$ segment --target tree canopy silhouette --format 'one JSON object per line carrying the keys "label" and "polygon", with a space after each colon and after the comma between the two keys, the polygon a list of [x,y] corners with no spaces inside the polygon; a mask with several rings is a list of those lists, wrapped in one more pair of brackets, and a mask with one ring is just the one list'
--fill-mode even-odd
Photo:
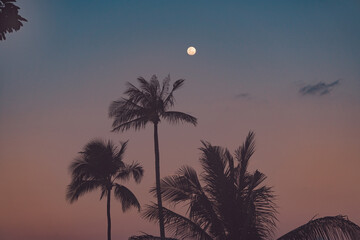
{"label": "tree canopy silhouette", "polygon": [[105,195],[107,198],[107,210],[108,232],[108,240],[111,240],[111,226],[110,207],[111,191],[114,190],[114,196],[122,203],[122,209],[124,212],[131,207],[136,207],[140,211],[140,205],[134,194],[125,186],[117,182],[119,180],[125,181],[132,177],[138,184],[141,180],[143,175],[143,167],[137,163],[127,164],[123,162],[124,154],[127,146],[127,142],[122,143],[119,149],[110,141],[94,140],[88,143],[78,157],[74,159],[69,168],[71,172],[72,176],[71,182],[68,186],[67,191],[66,198],[72,203],[85,193],[90,192],[96,189],[101,189],[100,201]]}
{"label": "tree canopy silhouette", "polygon": [[9,32],[18,31],[23,25],[22,21],[23,22],[27,22],[27,20],[21,16],[20,16],[18,12],[20,8],[14,4],[17,0],[0,0],[0,41],[6,39],[5,33],[11,33]]}
{"label": "tree canopy silhouette", "polygon": [[[202,154],[200,160],[203,171],[200,178],[193,168],[186,166],[179,169],[175,175],[166,177],[161,180],[161,192],[165,201],[172,205],[182,204],[187,207],[186,216],[179,214],[168,208],[164,208],[165,227],[175,237],[179,239],[214,240],[255,240],[272,239],[277,220],[276,216],[277,212],[274,201],[275,197],[272,188],[263,184],[267,176],[257,170],[253,172],[248,171],[249,161],[255,150],[254,133],[250,132],[245,141],[235,152],[234,156],[225,148],[214,146],[207,142],[202,142],[204,146],[200,148]],[[282,236],[279,240],[321,240],[360,239],[360,227],[341,216],[316,219]],[[158,221],[158,207],[155,203],[147,206],[142,216],[151,221]],[[129,237],[130,240],[141,239],[153,240],[157,237],[146,235]]]}
{"label": "tree canopy silhouette", "polygon": [[165,234],[162,209],[162,204],[160,184],[160,159],[158,133],[158,125],[162,119],[172,123],[187,122],[196,125],[197,123],[197,119],[190,115],[182,112],[174,111],[170,111],[170,108],[174,106],[175,101],[174,92],[180,88],[184,84],[184,80],[180,79],[174,82],[171,91],[170,88],[170,76],[166,77],[163,81],[161,85],[156,75],[153,75],[149,81],[145,80],[142,76],[137,79],[140,86],[138,87],[130,83],[127,83],[127,89],[124,94],[128,97],[126,98],[122,98],[117,101],[112,102],[109,108],[109,117],[114,119],[112,126],[114,132],[123,131],[133,128],[137,130],[145,127],[148,123],[152,123],[154,127],[154,139],[155,161],[156,185],[156,191],[157,203],[159,207],[159,222],[161,239],[165,239]]}

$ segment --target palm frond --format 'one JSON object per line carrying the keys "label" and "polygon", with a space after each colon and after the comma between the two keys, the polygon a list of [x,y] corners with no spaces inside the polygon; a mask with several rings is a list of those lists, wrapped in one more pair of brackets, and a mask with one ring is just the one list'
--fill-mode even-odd
{"label": "palm frond", "polygon": [[174,111],[165,111],[167,112],[163,112],[162,115],[163,118],[171,123],[177,124],[177,123],[181,122],[185,122],[190,123],[196,126],[197,124],[197,119],[194,117],[188,114],[180,112]]}
{"label": "palm frond", "polygon": [[144,171],[142,166],[138,163],[134,162],[131,165],[127,164],[121,169],[116,177],[116,179],[127,180],[129,180],[131,176],[132,176],[137,183],[140,183],[142,179]]}
{"label": "palm frond", "polygon": [[174,105],[175,101],[173,94],[174,92],[175,91],[181,87],[184,83],[185,80],[184,79],[180,79],[174,82],[173,87],[171,91],[165,99],[164,102],[164,108],[167,109],[170,107],[172,107]]}
{"label": "palm frond", "polygon": [[[142,90],[141,90],[132,84],[128,82],[127,83],[127,90],[123,93],[129,97],[129,100],[135,103],[139,103],[139,102],[143,104],[146,102],[147,102],[151,101],[149,93]],[[140,77],[139,79],[138,77],[138,81],[142,83],[140,83],[142,89],[143,89],[147,82],[146,80]],[[145,81],[145,85],[141,82],[142,80]]]}
{"label": "palm frond", "polygon": [[[206,233],[199,225],[193,222],[189,219],[168,209],[163,207],[163,211],[165,228],[172,234],[181,238],[181,239],[185,239],[189,238],[199,240],[212,240],[211,236]],[[142,215],[145,218],[151,221],[158,222],[158,208],[156,204],[151,205],[147,205],[145,210]]]}
{"label": "palm frond", "polygon": [[114,124],[113,125],[114,129],[113,127],[112,132],[124,131],[129,129],[131,128],[135,128],[133,129],[138,130],[142,128],[145,128],[146,125],[149,121],[148,117],[144,116],[145,117],[140,117],[124,123],[118,125]]}
{"label": "palm frond", "polygon": [[[193,195],[199,193],[201,190],[201,186],[197,176],[196,171],[192,168],[187,166],[183,166],[178,171],[176,175],[172,176],[164,177],[161,181],[161,193],[164,200],[175,204],[182,202],[191,200]],[[155,187],[149,191],[156,195],[156,189]]]}
{"label": "palm frond", "polygon": [[231,180],[226,175],[227,159],[225,154],[227,149],[218,146],[214,146],[207,142],[202,141],[203,147],[200,148],[202,154],[200,158],[200,162],[204,171],[203,170],[202,177],[203,180],[206,184],[206,191],[210,194],[213,199],[220,199],[227,196],[232,193],[232,187],[230,182]]}
{"label": "palm frond", "polygon": [[140,87],[142,91],[147,93],[150,94],[151,92],[150,90],[151,86],[150,82],[149,82],[144,78],[140,76],[140,77],[137,78],[138,81],[140,85]]}
{"label": "palm frond", "polygon": [[251,131],[250,131],[247,136],[245,141],[235,152],[235,156],[239,163],[236,174],[238,177],[237,176],[239,186],[239,190],[241,191],[246,181],[245,180],[248,164],[249,161],[255,150],[255,133]]}
{"label": "palm frond", "polygon": [[119,200],[120,200],[122,204],[122,209],[124,213],[127,210],[132,206],[138,208],[139,212],[140,210],[140,205],[137,199],[133,193],[127,188],[124,186],[119,184],[115,184],[114,196]]}
{"label": "palm frond", "polygon": [[100,200],[102,200],[102,198],[106,195],[108,190],[107,187],[108,186],[101,186],[102,189],[100,197]]}
{"label": "palm frond", "polygon": [[71,203],[72,203],[77,200],[78,200],[78,198],[86,193],[90,192],[103,185],[103,183],[99,181],[95,180],[87,180],[85,181],[72,181],[71,184],[68,185],[66,195],[66,199]]}
{"label": "palm frond", "polygon": [[160,96],[161,89],[160,88],[160,84],[158,79],[156,75],[155,74],[153,75],[152,76],[150,80],[150,86],[151,96],[154,98],[152,99],[157,99],[158,96]]}
{"label": "palm frond", "polygon": [[[223,227],[220,220],[217,215],[211,201],[207,196],[204,191],[201,185],[196,172],[193,168],[186,166],[182,166],[176,173],[176,175],[166,177],[161,180],[161,192],[164,200],[169,202],[175,205],[179,203],[188,203],[189,205],[188,213],[190,219],[196,223],[205,230],[209,229],[209,232],[219,235],[224,236]],[[155,195],[157,189],[153,187],[152,191]]]}
{"label": "palm frond", "polygon": [[185,80],[184,79],[180,79],[174,82],[172,92],[176,91],[178,89],[183,86]]}
{"label": "palm frond", "polygon": [[127,99],[120,99],[122,100],[112,102],[110,105],[109,110],[109,117],[114,119],[113,123],[112,124],[113,130],[111,131],[117,131],[122,130],[120,131],[128,130],[122,126],[130,125],[130,127],[135,127],[138,125],[131,125],[128,123],[133,123],[131,124],[142,122],[148,118],[149,118],[149,110],[144,107],[138,105],[132,101]]}
{"label": "palm frond", "polygon": [[169,87],[170,79],[170,75],[168,75],[168,76],[164,78],[162,85],[162,88],[160,94],[160,99],[164,101],[165,100],[164,98],[167,94],[168,96]]}
{"label": "palm frond", "polygon": [[338,215],[340,216],[331,216],[312,220],[307,223],[284,235],[277,240],[337,240],[341,239],[346,240],[356,240],[360,239],[360,227],[354,223],[350,221],[344,216]]}
{"label": "palm frond", "polygon": [[120,99],[112,102],[109,107],[108,115],[110,118],[115,117],[117,118],[122,117],[121,120],[126,121],[141,114],[145,111],[144,107],[131,100],[123,98]]}
{"label": "palm frond", "polygon": [[[113,157],[114,159],[115,160],[122,163],[124,162],[122,160],[124,155],[127,148],[127,147],[129,140],[128,140],[124,142],[120,142],[120,149],[117,151],[113,151],[114,155]],[[124,165],[123,163],[122,168]]]}
{"label": "palm frond", "polygon": [[69,167],[69,171],[71,174],[73,179],[86,179],[91,178],[91,166],[81,157],[76,157]]}

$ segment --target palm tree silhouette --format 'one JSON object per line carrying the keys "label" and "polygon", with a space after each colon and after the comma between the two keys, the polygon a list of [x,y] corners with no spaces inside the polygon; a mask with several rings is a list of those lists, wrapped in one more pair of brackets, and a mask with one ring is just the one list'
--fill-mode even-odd
{"label": "palm tree silhouette", "polygon": [[[272,188],[262,184],[267,177],[257,170],[251,174],[247,169],[249,161],[255,150],[254,133],[250,132],[245,141],[235,152],[235,157],[225,148],[215,146],[203,141],[202,154],[200,160],[203,171],[201,175],[202,185],[196,172],[193,168],[187,166],[181,167],[174,176],[164,177],[161,182],[162,197],[172,205],[183,204],[187,207],[187,216],[181,215],[167,208],[164,208],[165,227],[176,237],[180,239],[215,240],[256,240],[271,239],[277,222],[276,213],[277,213]],[[360,239],[360,227],[341,216],[316,219],[282,236],[278,240],[307,240]],[[147,207],[143,216],[151,221],[158,221],[159,217],[156,203]],[[130,240],[141,239],[153,240],[158,238],[150,235],[130,236]]]}
{"label": "palm tree silhouette", "polygon": [[138,208],[140,211],[140,205],[134,194],[126,187],[116,182],[118,180],[127,180],[132,176],[137,183],[141,181],[143,174],[143,167],[137,163],[127,164],[123,162],[123,157],[127,146],[127,142],[122,143],[119,150],[111,141],[93,140],[86,144],[79,156],[71,163],[69,170],[71,171],[72,177],[71,183],[68,185],[66,197],[69,202],[72,203],[85,193],[90,192],[100,187],[101,191],[100,201],[106,194],[107,198],[107,216],[108,230],[107,232],[108,240],[111,240],[111,227],[110,206],[111,192],[114,188],[114,196],[121,202],[123,213],[132,206]]}
{"label": "palm tree silhouette", "polygon": [[19,7],[14,4],[17,1],[13,0],[0,0],[0,41],[6,39],[5,33],[11,33],[9,32],[18,31],[23,25],[22,21],[23,22],[27,22],[27,20],[18,14]]}
{"label": "palm tree silhouette", "polygon": [[148,123],[152,123],[154,127],[154,139],[155,161],[156,185],[156,192],[159,215],[160,234],[161,239],[165,239],[165,235],[163,215],[160,182],[160,160],[158,134],[158,125],[162,119],[166,120],[171,123],[187,122],[196,125],[198,120],[194,117],[185,113],[176,111],[169,111],[170,108],[174,106],[174,92],[180,88],[185,83],[183,79],[178,80],[173,84],[171,92],[169,91],[170,75],[163,80],[162,87],[156,75],[153,75],[149,82],[142,77],[138,77],[138,81],[140,86],[139,88],[128,82],[128,87],[124,94],[127,95],[127,98],[122,98],[117,101],[112,102],[109,108],[109,117],[114,119],[112,126],[113,127],[112,132],[124,131],[133,128],[137,130],[145,127]]}

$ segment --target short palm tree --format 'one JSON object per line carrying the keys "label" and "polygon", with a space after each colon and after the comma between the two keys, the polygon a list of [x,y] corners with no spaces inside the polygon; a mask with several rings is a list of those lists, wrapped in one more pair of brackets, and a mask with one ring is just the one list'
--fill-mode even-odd
{"label": "short palm tree", "polygon": [[127,98],[122,98],[117,101],[112,102],[109,108],[109,117],[114,119],[112,126],[114,132],[123,131],[133,128],[137,130],[145,127],[148,123],[152,123],[154,127],[155,170],[156,178],[156,189],[157,203],[159,207],[159,217],[160,233],[161,239],[165,239],[165,235],[160,185],[160,159],[158,133],[158,125],[162,119],[172,123],[187,122],[196,125],[198,120],[194,117],[185,113],[176,111],[170,111],[169,109],[174,106],[174,92],[180,88],[185,83],[183,79],[177,80],[173,85],[171,91],[169,91],[170,85],[170,76],[166,77],[161,85],[156,75],[153,75],[149,81],[148,81],[141,77],[138,78],[139,88],[128,82],[128,87],[124,94],[127,95]]}
{"label": "short palm tree", "polygon": [[72,175],[71,183],[68,185],[66,197],[69,202],[72,203],[85,193],[90,192],[96,189],[101,189],[100,201],[105,195],[107,198],[107,212],[108,230],[107,232],[108,240],[111,240],[111,228],[110,205],[111,193],[114,189],[114,196],[121,202],[123,212],[133,206],[140,210],[140,205],[134,194],[125,186],[116,182],[119,180],[127,180],[132,176],[137,183],[141,181],[143,174],[143,168],[137,163],[127,164],[123,162],[123,159],[127,144],[127,142],[122,143],[119,149],[110,141],[94,140],[86,144],[83,150],[78,157],[74,159],[69,168]]}
{"label": "short palm tree", "polygon": [[[187,216],[181,215],[169,209],[164,208],[165,227],[178,239],[216,240],[256,240],[271,239],[276,225],[276,209],[272,188],[262,184],[267,177],[257,170],[252,173],[247,170],[250,158],[253,154],[255,149],[254,138],[254,133],[250,131],[243,145],[236,150],[234,158],[226,149],[203,142],[202,153],[200,160],[203,170],[201,177],[203,185],[194,169],[190,167],[183,167],[173,176],[163,178],[161,182],[161,188],[164,200],[173,205],[182,203],[187,205]],[[283,236],[278,240],[311,240],[360,239],[360,228],[342,216],[328,217],[313,220]],[[153,204],[147,208],[143,216],[152,221],[158,221],[157,205]],[[131,240],[140,239],[153,240],[158,238],[148,235],[130,237]]]}

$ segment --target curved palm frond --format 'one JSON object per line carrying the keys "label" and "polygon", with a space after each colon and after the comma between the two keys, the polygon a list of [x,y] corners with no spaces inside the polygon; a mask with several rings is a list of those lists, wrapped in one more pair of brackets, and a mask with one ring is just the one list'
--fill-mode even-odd
{"label": "curved palm frond", "polygon": [[[212,237],[203,229],[197,224],[193,222],[189,219],[168,209],[163,206],[164,222],[167,230],[176,236],[180,237],[181,239],[185,239],[189,238],[199,240],[212,240]],[[142,215],[142,216],[150,221],[158,222],[159,217],[158,216],[158,208],[156,204],[151,205],[147,205],[145,210]]]}
{"label": "curved palm frond", "polygon": [[[161,181],[161,193],[165,201],[169,201],[175,204],[186,201],[191,200],[192,195],[196,194],[201,190],[201,186],[197,176],[196,172],[193,168],[186,166],[182,166],[179,170],[176,175],[172,176],[164,177]],[[155,194],[156,192],[156,188],[153,188],[149,191]]]}
{"label": "curved palm frond", "polygon": [[145,127],[149,121],[149,119],[146,115],[145,117],[140,117],[127,122],[122,123],[114,126],[114,123],[113,126],[114,127],[112,130],[112,132],[125,131],[131,128],[138,130]]}
{"label": "curved palm frond", "polygon": [[[143,103],[147,101],[150,101],[149,94],[143,91],[135,86],[129,82],[127,82],[128,89],[123,93],[126,95],[128,95],[129,99],[130,100],[135,103]],[[140,81],[141,88],[143,88],[144,87],[140,79],[144,79],[140,77],[139,79],[138,77],[138,81]],[[144,78],[145,82],[147,81]]]}
{"label": "curved palm frond", "polygon": [[273,235],[276,225],[277,218],[276,215],[277,214],[276,205],[273,201],[275,197],[271,187],[264,186],[258,187],[267,177],[256,169],[255,173],[249,176],[249,184],[246,189],[247,193],[245,204],[246,208],[253,212],[249,215],[254,217],[252,220],[250,217],[250,225],[254,230],[255,233],[263,239],[265,239]]}
{"label": "curved palm frond", "polygon": [[129,189],[122,185],[116,183],[115,186],[114,192],[114,196],[119,200],[120,200],[122,204],[122,208],[123,212],[124,212],[130,208],[132,206],[138,208],[138,211],[140,211],[140,205],[136,197],[135,196]]}
{"label": "curved palm frond", "polygon": [[175,100],[173,94],[174,92],[182,86],[183,86],[185,80],[184,79],[180,79],[176,81],[175,81],[173,85],[173,87],[171,91],[165,99],[164,102],[164,109],[166,110],[171,107],[174,106]]}
{"label": "curved palm frond", "polygon": [[219,210],[221,213],[225,213],[221,206],[222,205],[227,208],[229,207],[228,203],[234,198],[234,189],[233,179],[230,179],[226,172],[228,172],[228,162],[226,156],[226,151],[228,150],[218,146],[213,146],[209,143],[202,141],[203,145],[200,149],[202,153],[200,160],[203,170],[202,176],[202,180],[206,183],[205,191],[209,194],[210,198],[214,199],[218,204]]}
{"label": "curved palm frond", "polygon": [[118,168],[121,169],[125,167],[125,165],[123,161],[123,159],[125,152],[126,151],[129,140],[128,140],[124,142],[120,142],[120,148],[118,151],[116,147],[112,147],[111,151],[113,152],[113,160],[117,165]]}
{"label": "curved palm frond", "polygon": [[255,133],[252,131],[250,131],[247,136],[245,141],[235,152],[235,156],[239,163],[237,167],[236,168],[236,173],[237,183],[239,187],[239,191],[241,191],[246,185],[246,175],[248,164],[249,161],[255,150]]}
{"label": "curved palm frond", "polygon": [[116,179],[126,180],[130,180],[131,175],[138,184],[142,179],[144,171],[142,166],[138,163],[133,162],[133,163],[129,165],[127,163],[123,169],[121,169],[116,177]]}
{"label": "curved palm frond", "polygon": [[170,73],[168,76],[164,78],[162,85],[162,88],[160,94],[160,99],[164,100],[165,96],[166,96],[170,93],[167,91],[169,91],[170,75]]}
{"label": "curved palm frond", "polygon": [[325,217],[309,221],[309,222],[282,236],[278,240],[333,240],[337,240],[341,239],[348,240],[356,240],[360,239],[360,227],[354,223],[350,221],[344,216],[339,215],[337,216],[333,216]]}
{"label": "curved palm frond", "polygon": [[[164,200],[174,204],[175,205],[182,202],[189,204],[189,211],[188,209],[189,218],[196,223],[201,227],[206,230],[217,235],[225,236],[222,224],[215,211],[212,203],[205,193],[201,185],[196,172],[194,169],[188,166],[182,166],[177,172],[175,176],[169,176],[162,179],[161,184],[161,192]],[[156,188],[152,188],[151,192],[155,193]]]}
{"label": "curved palm frond", "polygon": [[145,108],[141,106],[137,103],[134,101],[130,99],[121,98],[120,100],[112,102],[109,107],[109,114],[108,112],[109,117],[113,117],[120,118],[123,120],[121,121],[126,121],[132,118],[139,116],[143,115],[142,114],[145,110]]}
{"label": "curved palm frond", "polygon": [[174,111],[165,111],[167,112],[163,112],[161,116],[166,120],[172,123],[176,124],[180,122],[187,122],[193,124],[195,127],[197,124],[197,119],[194,117],[188,114],[180,112]]}
{"label": "curved palm frond", "polygon": [[103,184],[102,182],[95,180],[82,180],[78,181],[74,181],[69,184],[67,188],[66,199],[70,201],[70,203],[72,203],[79,199],[78,198],[86,193],[90,192],[102,186]]}

